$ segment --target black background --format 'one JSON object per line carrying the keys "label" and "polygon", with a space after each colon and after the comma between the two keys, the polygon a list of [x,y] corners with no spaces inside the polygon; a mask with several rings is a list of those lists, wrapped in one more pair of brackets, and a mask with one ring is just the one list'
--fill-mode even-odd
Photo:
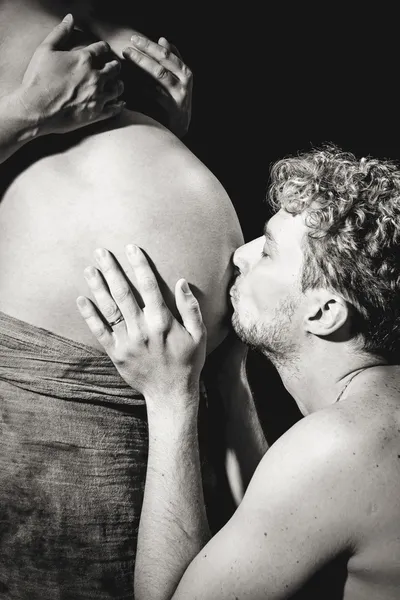
{"label": "black background", "polygon": [[[144,7],[123,5],[129,24],[156,40],[162,35],[176,45],[194,74],[193,118],[185,143],[213,172],[225,187],[237,211],[246,241],[259,236],[268,213],[265,197],[271,164],[281,157],[331,141],[358,156],[369,155],[398,160],[399,83],[398,38],[395,15],[383,5],[371,7],[353,4],[347,8],[331,3],[321,3],[312,8],[308,5],[232,3],[220,4],[217,0],[213,3],[187,3],[183,6],[150,4]],[[283,389],[275,372],[263,357],[250,353],[249,376],[270,443],[300,416],[293,402]]]}

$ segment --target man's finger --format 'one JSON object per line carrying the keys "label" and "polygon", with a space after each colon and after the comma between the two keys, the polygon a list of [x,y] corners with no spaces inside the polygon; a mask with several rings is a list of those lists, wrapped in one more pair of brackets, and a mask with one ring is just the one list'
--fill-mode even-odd
{"label": "man's finger", "polygon": [[205,334],[205,329],[199,304],[196,298],[190,289],[185,279],[182,279],[177,282],[175,289],[175,297],[176,305],[182,319],[183,325],[197,343],[198,343]]}
{"label": "man's finger", "polygon": [[112,348],[114,342],[111,330],[105,325],[92,301],[85,297],[81,296],[77,298],[77,305],[81,315],[85,320],[91,332],[98,340],[107,352]]}
{"label": "man's finger", "polygon": [[126,247],[126,253],[129,261],[134,271],[136,280],[137,288],[142,298],[147,311],[161,313],[159,312],[169,311],[165,303],[158,284],[156,277],[143,252],[135,245],[131,244]]}
{"label": "man's finger", "polygon": [[95,256],[113,299],[114,299],[126,322],[127,326],[136,326],[137,320],[141,313],[141,311],[132,292],[128,279],[111,253],[104,248],[100,248],[95,251]]}
{"label": "man's finger", "polygon": [[74,27],[74,20],[73,15],[69,14],[64,17],[63,21],[56,26],[48,35],[42,43],[49,46],[53,49],[55,49],[67,41],[68,38],[72,32]]}
{"label": "man's finger", "polygon": [[96,302],[99,310],[105,321],[109,324],[121,319],[122,314],[97,268],[91,267],[87,267],[84,272],[85,277]]}

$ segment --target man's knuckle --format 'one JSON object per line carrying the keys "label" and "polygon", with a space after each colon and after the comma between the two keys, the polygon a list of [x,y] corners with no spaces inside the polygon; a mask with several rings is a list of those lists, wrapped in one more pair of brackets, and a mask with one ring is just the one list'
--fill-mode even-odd
{"label": "man's knuckle", "polygon": [[197,313],[199,310],[199,305],[197,300],[195,299],[194,299],[190,301],[188,305],[188,309],[193,312]]}
{"label": "man's knuckle", "polygon": [[132,348],[142,348],[148,344],[149,338],[146,332],[143,331],[139,328],[138,328],[130,334],[130,340]]}
{"label": "man's knuckle", "polygon": [[95,337],[100,340],[103,338],[106,332],[105,326],[103,325],[97,325],[92,328],[92,331]]}
{"label": "man's knuckle", "polygon": [[113,294],[116,301],[119,302],[124,302],[127,298],[129,294],[129,288],[127,287],[120,287],[115,289]]}
{"label": "man's knuckle", "polygon": [[112,360],[116,367],[121,367],[126,364],[127,360],[127,355],[125,351],[117,350],[113,352]]}
{"label": "man's knuckle", "polygon": [[152,292],[156,291],[157,287],[157,283],[156,282],[153,278],[149,277],[144,277],[141,282],[141,286],[143,291],[146,292]]}
{"label": "man's knuckle", "polygon": [[117,311],[115,304],[111,303],[105,305],[102,310],[104,316],[108,319],[109,319],[114,316]]}
{"label": "man's knuckle", "polygon": [[152,329],[156,331],[157,332],[161,332],[161,333],[165,331],[169,328],[169,321],[166,315],[162,313],[158,313],[158,314],[152,316],[150,322]]}

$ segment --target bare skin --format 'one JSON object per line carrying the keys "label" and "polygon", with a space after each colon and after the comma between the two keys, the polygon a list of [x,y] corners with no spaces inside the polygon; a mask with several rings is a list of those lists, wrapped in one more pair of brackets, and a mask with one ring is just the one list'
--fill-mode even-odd
{"label": "bare skin", "polygon": [[[126,109],[120,117],[91,128],[68,148],[68,135],[64,149],[30,165],[14,179],[3,195],[0,207],[0,261],[0,310],[20,319],[89,345],[98,347],[74,309],[74,299],[83,289],[82,269],[91,259],[93,247],[105,243],[124,264],[123,246],[133,238],[152,254],[167,293],[182,272],[197,290],[209,332],[209,350],[215,348],[226,335],[227,327],[225,322],[228,306],[225,292],[231,276],[230,258],[236,247],[242,243],[242,235],[236,214],[225,191],[215,177],[171,132],[150,118]],[[2,32],[0,71],[5,88],[11,89],[21,77],[34,50],[59,19],[33,5],[6,2],[3,23],[7,22],[7,36]],[[24,45],[20,44],[20,29],[24,28]],[[117,28],[114,34],[119,41],[121,36]],[[113,34],[108,33],[111,46]]]}
{"label": "bare skin", "polygon": [[[139,292],[145,296],[145,310],[141,310],[129,294],[118,304],[126,320],[113,332],[103,328],[92,302],[77,299],[83,316],[127,383],[137,382],[146,399],[149,418],[150,450],[144,503],[141,517],[135,578],[135,598],[148,600],[195,599],[287,600],[304,588],[317,572],[342,557],[346,574],[337,597],[343,600],[396,600],[400,586],[400,367],[386,365],[384,359],[355,349],[348,341],[331,343],[323,338],[346,322],[347,306],[334,291],[321,289],[304,295],[291,319],[291,333],[296,339],[298,328],[305,328],[316,337],[307,337],[295,363],[280,364],[279,373],[305,416],[266,451],[234,516],[211,540],[200,485],[196,424],[198,381],[205,349],[205,332],[198,305],[191,294],[184,293],[182,280],[176,286],[175,298],[184,326],[173,319],[156,286],[142,285],[151,278],[151,271],[142,252],[129,255]],[[273,310],[275,303],[295,286],[302,255],[302,241],[306,230],[302,218],[281,211],[270,220],[266,238],[260,238],[236,251],[234,260],[241,272],[235,285],[234,307],[243,322],[257,311]],[[125,277],[108,253],[97,263],[107,279],[101,288],[89,280],[100,314],[109,294],[122,287]],[[321,598],[332,590],[321,588]]]}

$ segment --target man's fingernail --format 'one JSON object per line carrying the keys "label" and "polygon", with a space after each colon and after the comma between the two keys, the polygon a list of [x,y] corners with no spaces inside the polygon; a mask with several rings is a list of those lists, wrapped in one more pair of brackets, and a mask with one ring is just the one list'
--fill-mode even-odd
{"label": "man's fingernail", "polygon": [[138,35],[135,35],[131,36],[131,41],[136,44],[139,44],[141,40],[141,39]]}
{"label": "man's fingernail", "polygon": [[97,248],[94,253],[96,258],[100,260],[101,259],[105,258],[106,254],[106,253],[105,249],[101,248]]}
{"label": "man's fingernail", "polygon": [[182,291],[186,294],[190,294],[191,293],[190,289],[186,280],[183,280],[181,287]]}
{"label": "man's fingernail", "polygon": [[63,22],[68,24],[69,23],[71,22],[72,18],[73,18],[71,13],[68,14],[64,17]]}
{"label": "man's fingernail", "polygon": [[137,253],[138,247],[136,245],[132,244],[128,244],[126,247],[127,252],[130,254],[135,255]]}
{"label": "man's fingernail", "polygon": [[90,266],[84,269],[84,274],[85,278],[89,279],[97,275],[97,271],[94,267]]}
{"label": "man's fingernail", "polygon": [[87,301],[85,297],[83,297],[81,296],[77,298],[77,303],[80,308],[84,308],[87,304]]}

